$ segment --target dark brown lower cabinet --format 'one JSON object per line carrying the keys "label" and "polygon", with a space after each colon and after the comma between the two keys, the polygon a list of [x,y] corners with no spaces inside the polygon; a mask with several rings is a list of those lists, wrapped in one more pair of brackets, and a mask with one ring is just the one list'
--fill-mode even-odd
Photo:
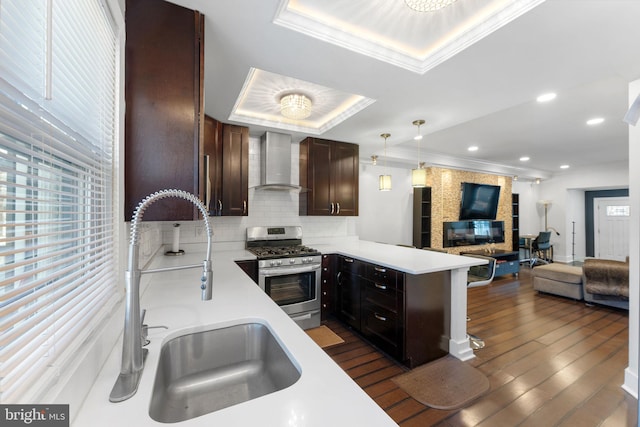
{"label": "dark brown lower cabinet", "polygon": [[336,269],[337,255],[333,254],[324,254],[322,257],[321,284],[321,318],[322,320],[326,319],[329,314],[334,312],[335,308],[335,301],[336,297],[335,290],[335,283]]}
{"label": "dark brown lower cabinet", "polygon": [[341,320],[360,331],[360,293],[360,276],[363,264],[362,262],[351,257],[339,256],[338,261],[339,265],[336,280],[337,306],[336,308],[338,316]]}
{"label": "dark brown lower cabinet", "polygon": [[374,287],[373,283],[367,283],[365,282],[363,286],[361,313],[361,331],[363,335],[387,353],[397,359],[402,359],[403,340],[401,332],[402,318],[401,308],[402,294],[394,290],[382,292]]}
{"label": "dark brown lower cabinet", "polygon": [[415,275],[405,274],[404,311],[404,335],[405,339],[404,346],[403,363],[412,368],[447,355],[449,351],[450,328],[449,324],[451,303],[450,298],[451,281],[449,271]]}
{"label": "dark brown lower cabinet", "polygon": [[235,261],[238,266],[257,284],[259,279],[258,272],[258,260],[241,260],[239,261]]}
{"label": "dark brown lower cabinet", "polygon": [[339,256],[336,279],[337,297],[336,315],[339,319],[351,326],[370,342],[395,359],[412,368],[444,356],[448,353],[449,329],[448,323],[450,306],[449,300],[450,278],[449,272],[440,272],[417,275],[406,274],[396,270],[347,257]]}

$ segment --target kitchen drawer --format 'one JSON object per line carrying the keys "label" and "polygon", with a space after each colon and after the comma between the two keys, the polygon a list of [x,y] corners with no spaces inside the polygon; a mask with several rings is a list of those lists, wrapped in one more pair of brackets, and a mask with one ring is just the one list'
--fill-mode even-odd
{"label": "kitchen drawer", "polygon": [[398,313],[398,293],[395,288],[390,286],[364,279],[362,281],[362,294],[363,304],[372,304],[380,306],[395,313]]}
{"label": "kitchen drawer", "polygon": [[340,256],[338,260],[338,271],[343,274],[358,275],[362,275],[364,268],[363,269],[364,264],[360,261],[356,259],[349,257],[344,256]]}
{"label": "kitchen drawer", "polygon": [[385,267],[373,264],[366,264],[364,276],[367,279],[379,284],[395,289],[397,276],[403,274],[392,269]]}
{"label": "kitchen drawer", "polygon": [[362,309],[361,331],[364,336],[374,344],[393,357],[397,358],[401,358],[402,344],[398,314],[388,310],[386,308],[370,303],[364,303]]}

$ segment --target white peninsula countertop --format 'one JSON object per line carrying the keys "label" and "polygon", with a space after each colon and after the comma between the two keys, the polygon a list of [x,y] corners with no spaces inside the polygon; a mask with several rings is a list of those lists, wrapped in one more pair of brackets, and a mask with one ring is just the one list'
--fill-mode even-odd
{"label": "white peninsula countertop", "polygon": [[[254,321],[266,324],[282,343],[301,371],[300,379],[288,388],[202,416],[176,424],[182,426],[263,426],[267,427],[360,426],[396,426],[395,422],[238,267],[234,261],[256,258],[247,251],[213,251],[213,297],[211,301],[200,301],[200,269],[194,269],[142,275],[141,307],[147,310],[145,321],[150,327],[162,325],[169,329],[149,329],[149,352],[137,393],[131,399],[118,403],[109,403],[109,393],[119,373],[122,347],[121,339],[113,349],[72,424],[76,427],[167,425],[151,419],[148,412],[162,342],[183,334]],[[475,259],[357,240],[343,245],[323,244],[314,246],[321,252],[343,254],[413,274],[447,270],[465,272],[470,266],[483,263]],[[176,257],[156,256],[149,268],[200,263],[204,258],[205,251],[203,245],[186,245],[186,256]]]}
{"label": "white peninsula countertop", "polygon": [[356,258],[410,274],[417,275],[445,270],[464,269],[477,265],[486,264],[486,261],[477,259],[433,251],[421,250],[409,247],[359,240],[352,240],[344,242],[336,243],[324,243],[311,245],[322,253],[334,253]]}

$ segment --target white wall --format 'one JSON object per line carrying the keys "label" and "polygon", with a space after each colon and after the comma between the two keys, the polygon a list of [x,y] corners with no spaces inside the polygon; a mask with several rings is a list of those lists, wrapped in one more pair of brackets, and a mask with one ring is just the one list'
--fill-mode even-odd
{"label": "white wall", "polygon": [[[411,185],[411,169],[388,166],[385,168],[379,164],[375,166],[369,163],[360,163],[359,209],[360,215],[357,224],[357,234],[361,239],[392,244],[412,245],[413,213],[413,189]],[[379,177],[383,173],[390,174],[392,178],[392,191],[378,191]]]}
{"label": "white wall", "polygon": [[[629,169],[628,162],[604,164],[586,169],[577,169],[558,174],[538,185],[531,182],[515,182],[513,191],[520,194],[520,234],[536,234],[544,229],[544,208],[539,200],[548,200],[552,202],[548,209],[547,220],[548,226],[555,228],[561,236],[552,233],[552,243],[554,247],[554,259],[563,262],[569,262],[573,260],[575,251],[575,259],[579,260],[584,258],[586,250],[584,195],[585,190],[596,190],[628,188],[629,184]],[[575,220],[575,234],[573,234],[573,224]]]}
{"label": "white wall", "polygon": [[[638,397],[638,369],[640,365],[639,357],[640,309],[640,267],[640,168],[634,167],[629,172],[629,196],[631,216],[630,223],[630,254],[629,265],[630,269],[629,276],[630,293],[629,330],[629,365],[625,371],[625,379],[623,388],[636,397]],[[629,164],[637,164],[636,160],[640,161],[640,123],[635,126],[629,126]],[[629,90],[629,106],[640,94],[640,79],[630,83]]]}

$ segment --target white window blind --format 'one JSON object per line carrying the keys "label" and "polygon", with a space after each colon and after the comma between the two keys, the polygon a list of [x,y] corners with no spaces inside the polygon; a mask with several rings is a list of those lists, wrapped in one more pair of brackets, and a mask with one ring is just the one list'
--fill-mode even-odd
{"label": "white window blind", "polygon": [[119,33],[106,5],[100,0],[0,0],[0,403],[36,403],[40,392],[55,380],[67,362],[110,313],[117,299],[114,242],[113,175],[118,83]]}

